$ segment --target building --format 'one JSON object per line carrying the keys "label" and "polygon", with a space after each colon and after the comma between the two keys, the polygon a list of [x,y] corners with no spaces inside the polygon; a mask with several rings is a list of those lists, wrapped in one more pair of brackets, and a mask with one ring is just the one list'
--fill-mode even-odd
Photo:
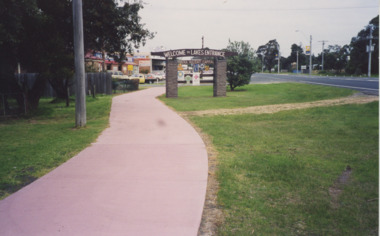
{"label": "building", "polygon": [[[126,55],[127,60],[120,64],[111,57],[105,54],[105,60],[104,62],[105,66],[104,71],[120,71],[127,75],[130,75],[140,73],[146,74],[154,72],[164,72],[166,68],[166,62],[165,58],[157,56],[151,56],[150,52],[137,52],[132,55],[128,54]],[[85,56],[86,67],[86,71],[100,72],[102,71],[103,61],[101,52],[88,52]]]}
{"label": "building", "polygon": [[[120,63],[116,62],[112,57],[110,57],[106,54],[105,53],[105,58],[104,62],[103,62],[102,55],[100,52],[88,52],[85,56],[86,71],[98,72],[107,71],[120,71],[127,75],[131,75],[139,72],[139,67],[138,63],[133,62],[132,56],[131,55],[127,55],[127,60]],[[102,69],[103,67],[103,63],[104,63],[104,70]]]}

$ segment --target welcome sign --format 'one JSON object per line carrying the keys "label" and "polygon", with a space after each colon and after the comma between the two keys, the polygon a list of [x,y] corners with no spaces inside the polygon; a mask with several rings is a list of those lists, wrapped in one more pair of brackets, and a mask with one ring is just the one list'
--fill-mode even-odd
{"label": "welcome sign", "polygon": [[[207,65],[206,61],[211,61],[214,66],[213,83],[213,93],[214,97],[225,97],[226,95],[227,62],[226,57],[239,55],[238,53],[229,51],[221,50],[207,49],[201,48],[203,49],[182,49],[157,52],[151,52],[151,56],[158,56],[166,58],[166,98],[173,98],[178,97],[178,80],[184,78],[184,72],[178,70],[178,64],[188,64],[193,64],[192,82],[194,86],[200,85],[200,73],[196,71],[196,67],[201,67],[206,69]],[[182,60],[178,60],[179,57],[193,57],[193,60],[187,60],[186,63]],[[189,82],[191,78],[188,74],[185,81]]]}
{"label": "welcome sign", "polygon": [[173,50],[161,52],[151,52],[151,55],[160,56],[167,58],[180,57],[189,57],[193,56],[210,57],[221,57],[225,58],[225,57],[237,55],[237,53],[233,52],[219,50],[209,49],[179,49],[177,50]]}

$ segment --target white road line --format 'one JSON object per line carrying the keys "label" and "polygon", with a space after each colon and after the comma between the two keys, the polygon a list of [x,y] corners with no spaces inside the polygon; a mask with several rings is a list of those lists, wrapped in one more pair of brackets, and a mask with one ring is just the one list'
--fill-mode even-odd
{"label": "white road line", "polygon": [[350,78],[346,78],[338,77],[340,78],[328,77],[316,77],[318,78],[325,79],[336,80],[351,81],[356,81],[371,82],[378,82],[378,80],[368,80],[358,79]]}
{"label": "white road line", "polygon": [[367,77],[360,78],[344,77],[335,77],[325,76],[327,77],[321,76],[307,76],[307,77],[300,75],[284,75],[280,74],[280,75],[285,76],[290,76],[288,77],[296,76],[302,79],[323,79],[340,80],[356,81],[371,82],[379,82],[379,80],[373,79],[367,79]]}
{"label": "white road line", "polygon": [[339,87],[349,88],[356,89],[369,90],[378,91],[378,89],[374,89],[361,87],[345,86],[341,85],[327,84],[323,83],[319,83],[307,81],[301,81],[301,82],[313,84],[322,85],[332,86]]}

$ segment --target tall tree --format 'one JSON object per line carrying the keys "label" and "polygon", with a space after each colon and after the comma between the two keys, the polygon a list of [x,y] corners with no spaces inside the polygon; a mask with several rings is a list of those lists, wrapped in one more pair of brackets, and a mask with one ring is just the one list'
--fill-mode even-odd
{"label": "tall tree", "polygon": [[0,92],[5,93],[8,91],[13,92],[15,89],[17,92],[17,84],[14,79],[14,73],[16,69],[17,63],[19,59],[18,54],[18,47],[22,33],[23,27],[22,22],[22,18],[24,14],[23,1],[3,0],[5,1],[0,1]]}
{"label": "tall tree", "polygon": [[[31,29],[31,27],[40,27],[40,24],[43,19],[42,13],[38,9],[36,0],[21,0],[17,1],[9,0],[0,1],[0,92],[3,93],[9,94],[8,97],[15,97],[20,108],[29,110],[34,109],[37,107],[40,96],[41,97],[45,82],[41,77],[37,78],[32,85],[28,84],[26,80],[21,80],[17,81],[15,78],[15,74],[18,62],[25,68],[33,63],[35,58],[29,57],[29,55],[35,55],[32,53],[28,53],[36,48],[35,41],[33,41],[33,36],[38,33]],[[25,44],[31,44],[26,48]],[[7,105],[7,99],[3,102]]]}
{"label": "tall tree", "polygon": [[[327,49],[324,49],[324,69],[327,70],[336,70],[337,72],[341,72],[346,66],[348,61],[348,57],[350,53],[350,49],[348,45],[341,46],[339,45],[329,45]],[[321,58],[321,54],[319,54],[318,59],[319,61]]]}
{"label": "tall tree", "polygon": [[299,70],[301,65],[305,65],[307,60],[302,48],[303,47],[296,44],[292,44],[291,47],[291,53],[282,64],[283,65],[282,67],[287,69],[289,70],[293,69],[292,67],[292,63],[296,63],[297,61],[297,53],[298,55],[298,66],[299,66],[298,70]]}
{"label": "tall tree", "polygon": [[[1,0],[0,5],[0,89],[10,91],[25,92],[25,86],[18,84],[14,79],[14,74],[17,63],[21,62],[23,68],[31,72],[38,72],[40,76],[35,86],[42,87],[43,81],[48,80],[56,92],[59,98],[65,98],[68,103],[68,88],[73,78],[73,29],[71,0]],[[140,22],[139,11],[142,7],[142,3],[125,4],[121,6],[117,5],[118,0],[84,0],[85,48],[111,52],[121,61],[126,51],[131,51],[133,47],[138,47],[153,36]],[[37,99],[33,101],[37,105],[41,90],[37,93],[29,93],[29,95],[36,95]],[[22,94],[18,99],[20,103],[24,102]]]}
{"label": "tall tree", "polygon": [[[143,7],[141,2],[130,3],[126,2],[123,6],[119,6],[115,0],[84,0],[83,3],[84,27],[85,35],[85,50],[93,50],[102,52],[103,62],[105,59],[105,52],[111,54],[114,58],[120,62],[125,59],[125,52],[132,52],[134,48],[140,47],[140,44],[144,45],[147,39],[153,38],[155,34],[147,30],[141,22],[141,17],[139,16],[139,12]],[[105,69],[104,63],[102,68]]]}
{"label": "tall tree", "polygon": [[352,38],[350,45],[351,50],[350,51],[350,60],[347,67],[347,72],[353,74],[366,74],[368,69],[368,56],[367,47],[369,43],[370,27],[374,27],[373,34],[374,39],[373,40],[373,44],[375,45],[374,50],[372,53],[371,70],[373,74],[379,74],[379,16],[374,17],[365,28],[359,32],[357,36]]}
{"label": "tall tree", "polygon": [[278,63],[276,58],[279,54],[279,45],[275,38],[274,40],[270,40],[267,44],[260,46],[256,52],[256,53],[263,62],[265,66],[265,68],[269,70],[270,73],[272,69],[277,63]]}
{"label": "tall tree", "polygon": [[[34,47],[35,50],[31,50],[32,55],[27,55],[32,58],[34,58],[35,63],[34,68],[39,72],[41,76],[47,79],[54,89],[58,97],[66,100],[67,107],[69,104],[69,97],[68,90],[73,81],[74,67],[73,42],[72,3],[68,0],[37,0],[39,10],[43,13],[44,19],[38,27],[42,27],[44,28],[31,27],[36,33],[33,39]],[[30,46],[30,43],[26,42],[25,48]]]}
{"label": "tall tree", "polygon": [[227,60],[227,80],[229,85],[232,92],[237,87],[249,84],[251,76],[255,68],[257,69],[258,64],[254,49],[251,47],[249,43],[241,41],[240,42],[236,41],[232,42],[229,39],[229,43],[226,49],[228,51],[237,52],[238,54],[237,56],[229,57]]}

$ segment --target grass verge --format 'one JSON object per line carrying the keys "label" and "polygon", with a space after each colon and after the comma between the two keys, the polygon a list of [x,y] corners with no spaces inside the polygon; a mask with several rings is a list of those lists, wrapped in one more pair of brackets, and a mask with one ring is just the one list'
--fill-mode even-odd
{"label": "grass verge", "polygon": [[296,83],[281,83],[279,84],[262,84],[248,85],[237,89],[233,92],[228,92],[226,97],[213,97],[213,90],[212,86],[184,86],[178,88],[178,98],[174,99],[166,98],[164,95],[160,97],[166,104],[174,108],[178,111],[190,111],[216,109],[227,108],[234,108],[274,104],[280,104],[302,102],[307,102],[348,96],[354,93],[352,90],[330,87]]}
{"label": "grass verge", "polygon": [[56,102],[52,103],[50,99],[41,99],[38,111],[34,114],[27,118],[13,119],[4,120],[0,122],[0,160],[0,199],[2,199],[50,171],[75,155],[96,140],[101,131],[105,129],[108,125],[108,121],[112,96],[104,96],[98,95],[95,99],[87,96],[87,124],[85,128],[75,129],[75,106],[65,107],[65,102]]}
{"label": "grass verge", "polygon": [[[260,235],[377,235],[378,218],[378,102],[364,105],[349,105],[326,108],[317,108],[282,112],[271,115],[249,115],[198,117],[192,117],[193,122],[213,138],[213,142],[219,153],[219,170],[217,175],[220,183],[218,198],[226,217],[226,221],[220,229],[219,235],[250,235],[253,231]],[[329,191],[348,165],[352,168],[352,173],[348,182],[342,187],[337,208]]]}
{"label": "grass verge", "polygon": [[[253,114],[216,116],[190,116],[189,119],[211,137],[219,154],[217,176],[219,183],[218,202],[224,213],[225,221],[218,229],[218,235],[378,235],[378,176],[379,170],[378,153],[378,101],[368,104],[313,108],[258,115]],[[186,99],[169,99],[172,106],[182,110],[189,104],[202,101],[198,96],[203,97],[207,88],[188,88]],[[291,96],[298,103],[312,98],[307,96],[319,88],[310,85],[307,92],[294,90],[288,95],[282,95],[286,101]],[[262,86],[255,85],[258,94],[268,91],[278,90],[282,83]],[[245,103],[248,97],[255,100],[248,87],[245,96],[236,99],[235,104]],[[264,104],[274,104],[278,98],[280,104],[282,101],[274,91],[268,100],[259,103]],[[227,101],[217,105],[223,108],[231,106],[231,102]],[[198,109],[216,108],[212,101],[207,105]],[[317,96],[323,99],[333,95]],[[219,99],[215,98],[215,103],[219,103]],[[228,99],[233,95],[228,94]]]}

